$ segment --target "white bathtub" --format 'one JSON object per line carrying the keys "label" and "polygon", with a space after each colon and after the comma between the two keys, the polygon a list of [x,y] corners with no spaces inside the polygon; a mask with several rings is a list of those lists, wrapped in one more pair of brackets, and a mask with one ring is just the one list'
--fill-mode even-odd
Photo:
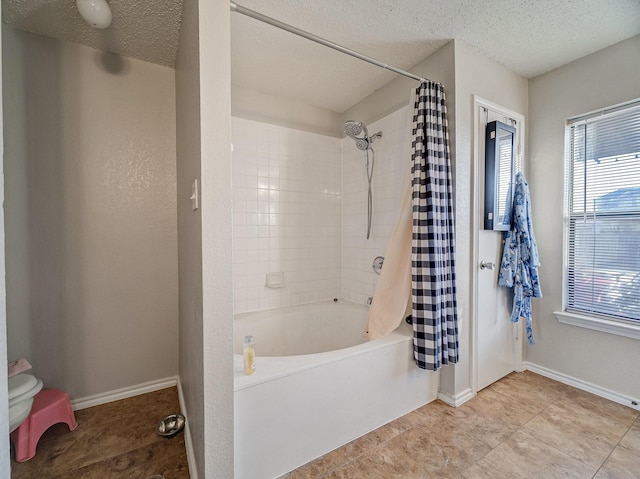
{"label": "white bathtub", "polygon": [[[412,335],[410,326],[404,323],[387,337],[368,342],[363,337],[368,308],[342,300],[237,315],[234,322],[235,375],[234,424],[235,475],[237,479],[272,479],[298,467],[435,399],[438,391],[439,373],[419,370],[412,359]],[[241,351],[243,336],[254,335],[256,343],[256,372],[250,376],[244,376]]]}

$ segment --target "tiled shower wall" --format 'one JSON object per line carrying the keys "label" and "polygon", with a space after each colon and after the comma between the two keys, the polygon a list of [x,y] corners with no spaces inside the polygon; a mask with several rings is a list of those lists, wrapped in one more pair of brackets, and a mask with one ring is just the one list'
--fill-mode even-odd
{"label": "tiled shower wall", "polygon": [[[234,148],[232,162],[233,188],[234,228],[234,307],[236,313],[274,308],[329,299],[340,296],[341,231],[341,143],[339,139],[249,120],[232,118],[232,139]],[[284,272],[284,288],[266,288],[265,277],[267,272]]]}
{"label": "tiled shower wall", "polygon": [[[350,138],[340,139],[238,118],[232,118],[234,152],[232,165],[234,200],[234,305],[236,313],[274,308],[329,299],[337,297],[364,304],[373,293],[377,277],[372,268],[373,259],[384,254],[399,206],[408,158],[409,127],[406,107],[368,126],[370,135],[382,129],[383,137],[375,142],[375,164],[373,178],[373,224],[370,240],[366,239],[367,217],[367,187],[364,152],[358,150]],[[265,275],[269,272],[284,272],[285,287],[274,289],[265,287]]]}
{"label": "tiled shower wall", "polygon": [[[353,140],[347,137],[342,140],[343,175],[343,217],[341,297],[364,305],[373,294],[378,276],[373,271],[372,264],[375,257],[384,255],[394,225],[401,199],[403,184],[409,163],[408,148],[410,137],[407,106],[367,126],[370,135],[382,130],[383,137],[373,143],[375,158],[372,186],[373,192],[373,217],[370,239],[366,240],[367,220],[367,182],[364,152],[357,149]],[[373,156],[369,153],[369,161]]]}

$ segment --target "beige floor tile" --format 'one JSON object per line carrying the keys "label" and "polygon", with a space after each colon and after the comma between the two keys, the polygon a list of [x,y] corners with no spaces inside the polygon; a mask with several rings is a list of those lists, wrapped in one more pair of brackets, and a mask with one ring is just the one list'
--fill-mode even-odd
{"label": "beige floor tile", "polygon": [[625,447],[638,453],[639,458],[640,456],[640,418],[635,421],[635,422],[630,428],[621,441],[620,445]]}
{"label": "beige floor tile", "polygon": [[[155,433],[155,424],[166,415],[179,412],[179,404],[176,387],[174,387],[75,412],[78,429],[70,432],[65,424],[54,425],[45,432],[39,441],[35,457],[24,463],[12,462],[12,479],[49,478],[56,477],[77,469],[131,452],[137,449],[166,441]],[[181,452],[186,455],[182,446]]]}
{"label": "beige floor tile", "polygon": [[290,479],[316,479],[348,463],[369,452],[407,430],[420,425],[431,424],[439,415],[452,408],[441,401],[434,401],[378,429],[367,435],[357,439],[293,471]]}
{"label": "beige floor tile", "polygon": [[407,429],[406,425],[399,421],[394,421],[333,451],[311,462],[292,472],[291,479],[312,479],[320,477],[341,466],[353,460],[384,443],[388,441],[402,432]]}
{"label": "beige floor tile", "polygon": [[290,479],[310,478],[353,479],[403,479],[458,478],[517,479],[592,478],[597,470],[599,479],[615,479],[638,478],[640,451],[640,412],[631,409],[530,372],[511,374],[480,392],[475,398],[458,408],[452,408],[437,400],[392,423],[374,440],[366,438],[344,447],[325,457],[323,462],[311,463],[302,476],[292,472]]}
{"label": "beige floor tile", "polygon": [[419,408],[411,414],[415,413],[425,417],[433,415],[437,415],[447,411],[453,408],[447,404],[440,400],[435,400]]}
{"label": "beige floor tile", "polygon": [[459,477],[460,473],[490,451],[490,447],[464,430],[455,426],[452,421],[444,418],[438,428],[417,426],[405,432],[366,455],[334,471],[326,477],[331,478],[356,478],[361,477],[378,478],[437,478]]}
{"label": "beige floor tile", "polygon": [[506,396],[491,390],[483,390],[475,398],[457,408],[451,408],[445,412],[455,420],[457,425],[466,429],[472,434],[486,442],[490,447],[495,447],[506,439],[520,427],[538,414],[539,409],[525,403],[515,402]]}
{"label": "beige floor tile", "polygon": [[528,371],[520,373],[512,373],[499,381],[491,385],[486,389],[506,396],[513,401],[528,405],[535,408],[540,411],[550,404],[568,390],[569,387]]}
{"label": "beige floor tile", "polygon": [[559,401],[572,403],[596,413],[597,417],[630,425],[640,416],[640,412],[631,408],[581,390],[574,388],[570,388]]}
{"label": "beige floor tile", "polygon": [[[623,411],[619,410],[610,404],[597,408],[573,398],[563,397],[552,404],[544,411],[524,426],[523,431],[569,455],[597,469],[604,462],[618,442],[623,438],[634,418]],[[600,410],[604,411],[601,416]]]}
{"label": "beige floor tile", "polygon": [[498,478],[521,479],[533,479],[542,478],[546,479],[565,478],[585,479],[591,478],[597,469],[589,466],[565,454],[537,439],[519,430],[509,439],[494,449],[477,463],[462,474],[465,479],[494,479]]}
{"label": "beige floor tile", "polygon": [[186,455],[182,452],[184,448],[184,436],[180,435],[170,439],[163,438],[163,441],[139,448],[129,452],[62,474],[54,479],[143,479],[153,475],[161,475],[166,479],[190,479]]}
{"label": "beige floor tile", "polygon": [[637,420],[632,426],[616,448],[599,471],[594,479],[640,479],[640,420]]}
{"label": "beige floor tile", "polygon": [[393,475],[388,471],[381,468],[378,464],[372,463],[368,457],[361,457],[331,472],[325,476],[319,476],[314,479],[321,477],[324,479],[400,479],[398,478],[408,479],[415,476],[410,476],[408,472],[401,475]]}
{"label": "beige floor tile", "polygon": [[622,446],[618,446],[612,453],[594,477],[594,479],[640,479],[640,455],[637,451],[631,450]]}

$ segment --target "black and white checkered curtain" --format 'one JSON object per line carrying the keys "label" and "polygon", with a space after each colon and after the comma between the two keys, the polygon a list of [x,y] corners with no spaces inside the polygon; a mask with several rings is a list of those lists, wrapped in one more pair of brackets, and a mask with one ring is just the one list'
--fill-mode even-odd
{"label": "black and white checkered curtain", "polygon": [[412,201],[413,215],[412,238],[412,308],[414,339],[414,355],[418,368],[436,370],[444,364],[459,362],[455,265],[455,242],[452,185],[444,88],[441,84],[428,81],[418,87],[414,108],[412,138]]}

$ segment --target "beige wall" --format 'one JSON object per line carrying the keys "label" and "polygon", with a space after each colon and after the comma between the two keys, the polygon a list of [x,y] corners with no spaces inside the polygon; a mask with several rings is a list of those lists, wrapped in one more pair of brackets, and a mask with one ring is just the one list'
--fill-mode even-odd
{"label": "beige wall", "polygon": [[[444,367],[441,376],[441,390],[450,396],[460,395],[471,389],[471,278],[473,238],[472,223],[473,206],[472,202],[473,188],[472,168],[473,152],[473,94],[527,115],[527,81],[504,67],[481,55],[461,41],[451,41],[411,70],[411,72],[442,83],[445,87],[450,129],[450,142],[453,164],[456,229],[456,268],[460,329],[460,361],[457,365]],[[404,77],[398,77],[343,113],[342,119],[352,118],[370,123],[407,104],[410,89],[418,83]]]}
{"label": "beige wall", "polygon": [[[401,76],[397,77],[342,113],[337,112],[272,96],[258,91],[236,86],[232,86],[232,115],[237,117],[340,138],[344,136],[341,125],[348,119],[353,119],[370,124],[390,114],[407,105],[410,89],[417,84],[415,80]],[[453,42],[451,42],[409,70],[413,73],[444,83],[447,92],[453,97]],[[453,106],[453,99],[447,101]]]}
{"label": "beige wall", "polygon": [[188,428],[193,446],[198,476],[204,478],[204,387],[202,303],[202,257],[201,210],[192,211],[190,199],[192,182],[196,179],[200,180],[200,85],[198,51],[198,11],[196,2],[184,2],[175,74],[176,90],[177,192],[179,288],[179,345],[180,357],[179,364],[180,378],[184,396]]}
{"label": "beige wall", "polygon": [[460,342],[461,348],[460,363],[455,366],[454,374],[443,369],[441,388],[450,394],[457,395],[472,387],[471,382],[471,325],[470,320],[472,291],[471,277],[474,266],[471,262],[473,251],[473,241],[472,218],[474,214],[473,163],[473,96],[476,95],[527,116],[528,107],[527,80],[512,72],[460,41],[455,41],[455,113],[453,117],[455,122],[455,183],[457,283],[458,303],[462,309]]}
{"label": "beige wall", "polygon": [[[0,429],[0,477],[10,477],[10,456],[9,433],[8,421],[2,421]],[[0,275],[0,331],[5,331],[6,317],[6,304],[5,299],[6,283],[6,279],[5,275]],[[7,380],[3,375],[0,378],[0,417],[8,417],[8,405]],[[5,247],[4,209],[0,209],[0,272],[5,270]],[[7,335],[0,332],[0,357],[5,359],[7,351]],[[3,167],[0,163],[0,198],[4,198],[4,182]],[[3,107],[0,101],[0,130],[3,126],[2,112]],[[3,139],[0,135],[0,154],[3,154]],[[0,23],[0,30],[4,30],[5,26]],[[0,37],[0,48],[3,44],[1,34]],[[0,71],[4,70],[0,61]],[[0,87],[2,83],[0,80]]]}
{"label": "beige wall", "polygon": [[6,223],[7,277],[10,357],[26,355],[47,386],[66,390],[75,399],[177,375],[177,254],[175,188],[175,137],[174,74],[170,69],[3,27],[5,80],[3,86],[6,151]]}
{"label": "beige wall", "polygon": [[[378,120],[390,114],[407,105],[409,101],[410,90],[418,85],[417,81],[400,75],[368,96],[363,100],[342,113],[340,123],[350,119],[364,122],[368,124]],[[409,71],[414,74],[439,82],[444,85],[447,98],[447,107],[451,117],[454,107],[455,100],[454,95],[454,43],[452,41],[442,47],[430,56],[413,67]]]}
{"label": "beige wall", "polygon": [[343,136],[339,114],[330,110],[270,95],[254,90],[233,85],[232,89],[231,104],[231,112],[234,117],[263,122],[285,127],[337,137]]}
{"label": "beige wall", "polygon": [[526,356],[528,361],[574,378],[640,399],[640,381],[629,379],[638,377],[637,367],[640,362],[640,343],[636,340],[559,323],[553,312],[562,309],[562,275],[564,144],[565,123],[567,118],[640,97],[640,36],[636,36],[531,80],[529,87],[530,118],[529,125],[529,180],[532,199],[535,230],[541,261],[540,276],[544,299],[533,301],[535,345],[527,348]]}
{"label": "beige wall", "polygon": [[232,207],[231,154],[230,11],[228,3],[221,1],[199,0],[199,18],[200,44],[206,47],[200,49],[202,159],[201,164],[202,186],[202,245],[204,372],[205,424],[205,478],[232,479],[234,475],[233,466],[233,386],[233,291],[232,268]]}
{"label": "beige wall", "polygon": [[[230,96],[230,11],[227,3],[200,0],[196,2],[184,2],[176,71],[179,263],[180,273],[180,373],[193,445],[196,472],[199,478],[233,478],[233,391],[231,237],[231,207]],[[190,199],[192,182],[196,178],[201,180],[201,205],[197,212],[192,211]]]}

